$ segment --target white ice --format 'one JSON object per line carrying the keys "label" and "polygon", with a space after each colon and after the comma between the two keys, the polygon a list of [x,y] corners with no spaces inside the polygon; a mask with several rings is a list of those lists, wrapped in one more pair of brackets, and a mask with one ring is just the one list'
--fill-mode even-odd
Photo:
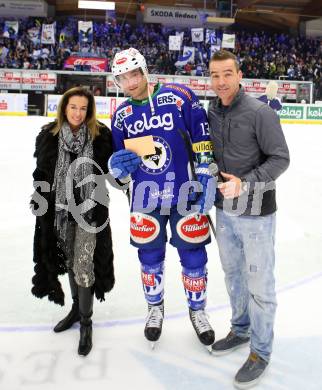
{"label": "white ice", "polygon": [[[127,200],[122,193],[111,189],[111,223],[114,241],[116,285],[103,304],[95,300],[93,349],[89,356],[82,358],[77,355],[79,332],[77,327],[57,335],[51,329],[69,311],[70,301],[67,277],[62,278],[66,297],[66,307],[61,307],[47,301],[35,298],[30,292],[33,270],[32,251],[34,220],[28,205],[32,191],[32,174],[35,164],[33,157],[35,137],[48,118],[40,117],[0,117],[0,171],[1,179],[0,202],[0,390],[105,389],[170,389],[219,390],[232,389],[233,377],[248,355],[248,347],[222,357],[211,356],[197,339],[187,315],[187,308],[181,283],[179,261],[176,251],[169,245],[166,262],[166,293],[165,298],[166,316],[161,341],[152,352],[143,335],[144,321],[146,310],[140,279],[139,265],[135,250],[129,245]],[[321,228],[322,176],[322,125],[283,125],[291,155],[291,166],[277,182],[278,210],[276,245],[276,280],[278,299],[274,347],[270,368],[258,388],[270,390],[322,390],[322,232]],[[229,332],[230,309],[215,242],[208,246],[209,259],[208,310],[218,340]]]}

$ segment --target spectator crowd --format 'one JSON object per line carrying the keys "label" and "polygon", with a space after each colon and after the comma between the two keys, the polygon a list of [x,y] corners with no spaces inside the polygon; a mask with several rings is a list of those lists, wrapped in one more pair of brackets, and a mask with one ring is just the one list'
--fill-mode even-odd
{"label": "spectator crowd", "polygon": [[[150,73],[207,76],[208,62],[211,55],[211,45],[207,43],[192,43],[190,29],[184,30],[182,46],[195,46],[195,58],[193,63],[188,63],[183,66],[175,66],[180,52],[176,51],[169,51],[168,36],[177,34],[175,29],[155,24],[148,24],[133,26],[127,23],[121,25],[114,22],[93,22],[93,43],[78,43],[78,27],[76,18],[70,18],[56,22],[56,43],[51,45],[42,44],[36,39],[31,40],[28,34],[28,30],[42,23],[53,23],[55,20],[35,18],[19,19],[19,30],[15,38],[8,38],[4,32],[4,19],[0,19],[0,68],[23,69],[32,69],[39,70],[43,69],[58,70],[64,69],[64,63],[70,55],[94,56],[108,59],[108,71],[110,71],[111,60],[117,51],[133,46],[139,48],[147,60]],[[237,29],[229,31],[236,34],[236,40],[234,54],[238,57],[244,77],[255,79],[280,79],[313,81],[317,84],[321,83],[322,43],[319,39],[306,39],[302,37],[289,35],[285,33],[248,32]],[[223,31],[217,31],[217,46]]]}

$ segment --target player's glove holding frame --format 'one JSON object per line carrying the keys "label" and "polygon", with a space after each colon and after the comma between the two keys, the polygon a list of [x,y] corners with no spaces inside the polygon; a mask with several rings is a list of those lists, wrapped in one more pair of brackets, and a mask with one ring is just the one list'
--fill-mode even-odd
{"label": "player's glove holding frame", "polygon": [[108,168],[110,173],[113,177],[117,179],[121,179],[126,177],[135,171],[138,167],[142,159],[135,153],[127,149],[123,149],[113,153],[108,162]]}

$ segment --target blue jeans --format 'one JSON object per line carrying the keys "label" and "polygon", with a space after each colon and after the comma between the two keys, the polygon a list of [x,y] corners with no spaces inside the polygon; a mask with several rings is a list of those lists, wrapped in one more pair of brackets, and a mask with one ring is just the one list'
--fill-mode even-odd
{"label": "blue jeans", "polygon": [[233,216],[226,213],[222,209],[217,209],[216,214],[217,238],[221,263],[225,274],[226,287],[229,295],[232,309],[231,330],[240,337],[246,337],[250,335],[250,349],[268,362],[272,351],[274,319],[276,308],[276,298],[274,272],[275,256],[274,249],[276,217],[275,213],[267,216]]}

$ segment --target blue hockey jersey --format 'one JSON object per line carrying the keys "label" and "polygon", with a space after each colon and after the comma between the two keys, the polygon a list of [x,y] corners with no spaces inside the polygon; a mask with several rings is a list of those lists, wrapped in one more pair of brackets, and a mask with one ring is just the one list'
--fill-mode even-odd
{"label": "blue hockey jersey", "polygon": [[182,201],[186,201],[187,190],[191,176],[189,166],[189,158],[186,146],[180,132],[188,132],[197,162],[209,162],[213,160],[213,147],[209,137],[208,124],[206,113],[195,94],[187,87],[177,84],[163,84],[155,87],[152,99],[155,111],[153,117],[148,99],[139,101],[130,98],[118,107],[112,118],[112,132],[114,152],[124,148],[124,139],[152,135],[155,148],[155,154],[142,157],[139,167],[132,175],[132,210],[149,207],[171,207]]}
{"label": "blue hockey jersey", "polygon": [[271,99],[267,99],[269,98],[265,95],[262,95],[257,99],[269,105],[273,110],[278,111],[282,109],[282,105],[278,99],[277,98]]}

